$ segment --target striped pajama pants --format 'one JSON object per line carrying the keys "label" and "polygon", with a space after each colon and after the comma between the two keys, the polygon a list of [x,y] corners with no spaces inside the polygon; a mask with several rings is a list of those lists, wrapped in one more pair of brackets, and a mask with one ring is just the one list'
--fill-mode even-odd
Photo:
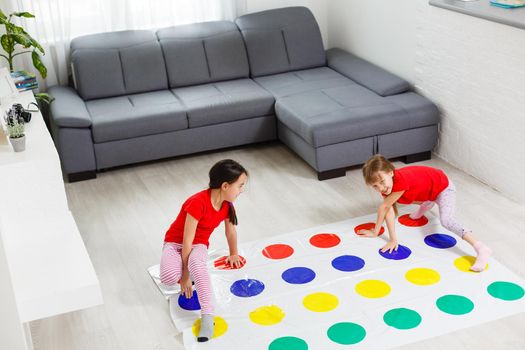
{"label": "striped pajama pants", "polygon": [[[192,246],[188,261],[188,267],[191,279],[194,281],[201,309],[201,314],[214,314],[213,292],[210,277],[207,268],[207,264],[208,254],[206,245],[202,244],[197,244]],[[182,244],[168,242],[164,244],[160,265],[160,278],[162,284],[169,285],[173,285],[179,283],[182,273]]]}

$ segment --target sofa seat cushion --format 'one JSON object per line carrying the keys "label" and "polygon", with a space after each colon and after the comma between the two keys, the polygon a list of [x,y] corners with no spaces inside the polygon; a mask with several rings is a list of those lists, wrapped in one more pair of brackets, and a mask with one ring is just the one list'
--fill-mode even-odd
{"label": "sofa seat cushion", "polygon": [[179,130],[188,128],[187,116],[183,106],[169,90],[162,90],[153,92],[117,97],[94,100],[85,103],[92,120],[92,131],[94,142],[98,143],[131,138]]}
{"label": "sofa seat cushion", "polygon": [[218,82],[174,89],[172,90],[175,95],[183,104],[187,112],[189,125],[190,128],[216,124],[234,121],[273,114],[274,110],[273,106],[275,101],[273,96],[250,79],[239,79],[230,81]]}
{"label": "sofa seat cushion", "polygon": [[276,99],[287,96],[309,91],[355,84],[353,81],[328,67],[322,67],[310,69],[290,72],[261,77],[253,78],[256,82],[274,95]]}
{"label": "sofa seat cushion", "polygon": [[315,90],[289,96],[278,99],[275,106],[277,119],[314,147],[319,147],[408,129],[437,124],[439,120],[437,108],[427,99],[412,92],[388,97],[382,97],[371,91],[355,83],[346,86]]}

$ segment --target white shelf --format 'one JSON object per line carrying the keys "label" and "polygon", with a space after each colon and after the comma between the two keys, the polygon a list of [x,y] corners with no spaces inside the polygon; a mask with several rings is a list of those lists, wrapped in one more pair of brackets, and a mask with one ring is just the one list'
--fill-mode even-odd
{"label": "white shelf", "polygon": [[[9,144],[0,146],[0,182],[2,187],[0,205],[0,235],[10,274],[10,280],[1,282],[11,284],[14,293],[20,322],[26,322],[97,305],[103,303],[98,279],[73,217],[69,210],[57,152],[40,113],[32,113],[32,121],[26,125],[26,150],[16,154]],[[25,108],[34,98],[31,91],[20,94],[14,102],[22,103]],[[6,109],[7,102],[1,107]]]}

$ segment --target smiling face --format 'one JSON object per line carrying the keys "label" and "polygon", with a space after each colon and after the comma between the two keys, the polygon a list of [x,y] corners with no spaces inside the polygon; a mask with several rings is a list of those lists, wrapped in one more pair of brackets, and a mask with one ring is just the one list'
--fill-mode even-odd
{"label": "smiling face", "polygon": [[376,179],[374,182],[370,183],[370,186],[376,191],[385,196],[389,195],[392,191],[393,183],[393,178],[394,172],[392,171],[385,172],[383,171],[378,171],[376,175]]}
{"label": "smiling face", "polygon": [[248,178],[246,174],[242,173],[235,182],[231,183],[224,182],[221,187],[222,193],[224,200],[230,202],[234,202],[237,198],[244,190]]}

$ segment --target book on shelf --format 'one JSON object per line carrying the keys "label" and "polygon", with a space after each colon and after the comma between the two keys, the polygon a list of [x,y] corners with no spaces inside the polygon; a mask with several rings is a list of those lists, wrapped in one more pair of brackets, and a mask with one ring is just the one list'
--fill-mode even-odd
{"label": "book on shelf", "polygon": [[35,74],[25,71],[20,71],[10,72],[13,82],[14,82],[16,87],[19,91],[23,91],[30,90],[38,88],[38,82],[36,78]]}
{"label": "book on shelf", "polygon": [[503,8],[511,9],[514,8],[525,7],[525,0],[490,0],[491,5]]}

